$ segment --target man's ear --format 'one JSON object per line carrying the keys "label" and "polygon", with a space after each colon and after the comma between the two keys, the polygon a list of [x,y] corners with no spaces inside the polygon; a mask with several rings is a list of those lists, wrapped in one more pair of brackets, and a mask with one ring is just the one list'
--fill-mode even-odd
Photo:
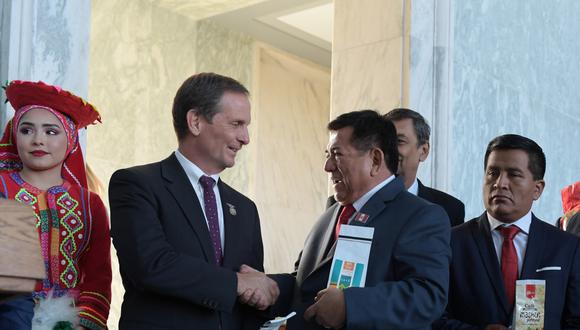
{"label": "man's ear", "polygon": [[420,146],[419,147],[419,158],[420,162],[422,162],[426,160],[429,154],[430,149],[430,145],[429,142],[427,142]]}
{"label": "man's ear", "polygon": [[383,151],[381,149],[375,147],[375,148],[371,149],[370,151],[370,155],[372,163],[371,168],[371,176],[374,176],[378,174],[382,169],[382,167],[386,167]]}
{"label": "man's ear", "polygon": [[201,131],[201,117],[198,112],[194,109],[190,109],[187,113],[186,115],[186,119],[189,131],[195,136],[199,135]]}
{"label": "man's ear", "polygon": [[535,183],[534,196],[533,194],[534,200],[538,200],[540,197],[545,187],[545,181],[540,179],[541,180],[536,180]]}

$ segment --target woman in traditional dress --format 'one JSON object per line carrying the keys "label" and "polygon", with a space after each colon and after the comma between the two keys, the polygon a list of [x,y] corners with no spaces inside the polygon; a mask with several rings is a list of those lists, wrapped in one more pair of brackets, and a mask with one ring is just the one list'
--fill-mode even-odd
{"label": "woman in traditional dress", "polygon": [[[41,82],[13,81],[6,88],[7,99],[16,111],[14,116],[7,126],[0,144],[0,196],[31,206],[37,218],[37,226],[46,273],[45,279],[37,284],[31,297],[17,299],[0,304],[0,329],[53,328],[58,321],[58,329],[105,329],[109,311],[111,294],[111,270],[109,224],[106,210],[102,201],[96,194],[88,191],[85,166],[78,138],[78,130],[100,120],[100,115],[93,106],[80,98],[55,86],[51,86]],[[58,306],[64,306],[64,310],[54,310]]]}

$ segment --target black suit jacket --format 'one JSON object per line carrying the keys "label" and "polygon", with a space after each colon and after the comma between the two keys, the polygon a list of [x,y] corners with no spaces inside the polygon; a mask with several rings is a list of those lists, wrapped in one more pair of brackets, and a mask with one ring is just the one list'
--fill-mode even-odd
{"label": "black suit jacket", "polygon": [[[346,329],[430,329],[432,323],[443,311],[446,303],[449,271],[450,253],[449,241],[450,231],[447,216],[441,207],[427,202],[405,191],[401,178],[397,178],[375,193],[359,212],[370,215],[365,224],[352,220],[351,225],[374,227],[374,235],[371,247],[365,288],[348,288],[344,290],[346,309]],[[297,292],[293,308],[298,314],[289,321],[288,330],[324,329],[313,322],[305,322],[303,318],[304,310],[313,304],[316,293],[326,287],[332,260],[336,244],[333,240],[335,224],[340,208],[340,204],[334,204],[320,217],[307,238],[300,258],[297,263],[296,286]]]}
{"label": "black suit jacket", "polygon": [[[423,185],[419,179],[418,181],[418,196],[434,204],[440,205],[446,212],[449,218],[451,226],[456,226],[464,222],[465,214],[465,206],[460,200],[450,195],[443,192]],[[334,196],[330,196],[327,200],[326,207],[327,209],[336,203]]]}
{"label": "black suit jacket", "polygon": [[[452,229],[451,244],[453,255],[450,274],[449,300],[445,316],[434,325],[434,329],[480,329],[489,324],[497,324],[510,325],[512,318],[512,306],[508,306],[499,263],[493,244],[487,214],[481,216]],[[533,216],[530,228],[520,279],[542,279],[546,281],[545,302],[545,329],[580,329],[580,238],[561,231]]]}
{"label": "black suit jacket", "polygon": [[241,264],[247,264],[263,272],[263,250],[258,213],[255,205],[252,201],[221,181],[218,182],[224,217],[225,237],[223,266],[215,264],[209,233],[200,204],[185,172],[174,155],[160,162],[121,170],[114,173],[110,182],[109,194],[111,210],[111,233],[119,260],[121,276],[126,290],[122,307],[119,329],[215,329],[234,330],[246,328],[254,330],[258,327],[253,310],[237,302],[237,279],[236,272]]}
{"label": "black suit jacket", "polygon": [[418,196],[425,199],[430,202],[439,205],[443,207],[448,215],[452,226],[456,226],[460,224],[464,223],[465,213],[465,207],[463,202],[456,198],[448,194],[438,190],[423,185],[419,179],[418,182]]}

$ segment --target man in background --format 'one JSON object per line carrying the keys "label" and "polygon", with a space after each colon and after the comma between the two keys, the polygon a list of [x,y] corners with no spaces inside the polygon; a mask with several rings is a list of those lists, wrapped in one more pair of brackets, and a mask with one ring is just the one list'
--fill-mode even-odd
{"label": "man in background", "polygon": [[458,199],[444,192],[426,186],[417,178],[417,174],[420,163],[426,160],[430,151],[430,127],[422,115],[412,110],[404,108],[397,108],[390,111],[384,115],[385,118],[391,120],[396,127],[398,148],[400,158],[399,171],[398,173],[404,177],[404,183],[406,188],[409,192],[435,204],[442,206],[448,214],[452,226],[458,225],[464,222],[465,212],[464,204]]}
{"label": "man in background", "polygon": [[533,202],[541,197],[545,184],[543,179],[546,167],[545,155],[538,144],[523,136],[509,134],[496,137],[489,143],[484,157],[483,200],[486,211],[480,216],[452,229],[451,245],[453,258],[450,273],[449,300],[445,316],[434,325],[434,329],[486,329],[507,330],[512,323],[515,297],[515,283],[517,279],[534,279],[545,280],[545,304],[544,329],[580,329],[580,238],[560,230],[536,217],[531,210]]}

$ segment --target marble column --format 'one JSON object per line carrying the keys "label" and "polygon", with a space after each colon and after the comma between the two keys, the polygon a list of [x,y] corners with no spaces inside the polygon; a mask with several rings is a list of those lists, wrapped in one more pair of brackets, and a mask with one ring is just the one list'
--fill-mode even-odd
{"label": "marble column", "polygon": [[335,0],[334,23],[331,84],[331,119],[342,113],[363,109],[376,109],[383,113],[395,107],[406,106],[408,102],[409,50],[409,23],[410,1],[402,0],[387,1],[383,0]]}
{"label": "marble column", "polygon": [[577,181],[580,170],[578,136],[580,94],[577,87],[580,82],[580,63],[577,59],[580,45],[575,39],[580,27],[580,2],[573,0],[545,2],[486,0],[476,2],[451,0],[413,0],[411,11],[409,105],[424,115],[432,125],[431,152],[427,163],[421,166],[419,175],[425,183],[452,194],[461,199],[466,204],[466,220],[478,216],[483,212],[481,191],[484,155],[487,143],[496,136],[508,133],[524,135],[536,141],[545,151],[547,163],[544,192],[532,209],[537,216],[552,224],[562,213],[560,191],[563,187]]}
{"label": "marble column", "polygon": [[[15,79],[36,81],[41,80],[49,84],[57,85],[82,97],[86,97],[88,90],[88,79],[90,16],[90,0],[62,1],[24,0],[20,1],[3,1],[0,7],[0,24],[2,28],[0,35],[1,44],[0,53],[2,64],[0,68],[0,79],[1,83]],[[2,131],[6,122],[14,114],[8,105],[0,118]]]}

